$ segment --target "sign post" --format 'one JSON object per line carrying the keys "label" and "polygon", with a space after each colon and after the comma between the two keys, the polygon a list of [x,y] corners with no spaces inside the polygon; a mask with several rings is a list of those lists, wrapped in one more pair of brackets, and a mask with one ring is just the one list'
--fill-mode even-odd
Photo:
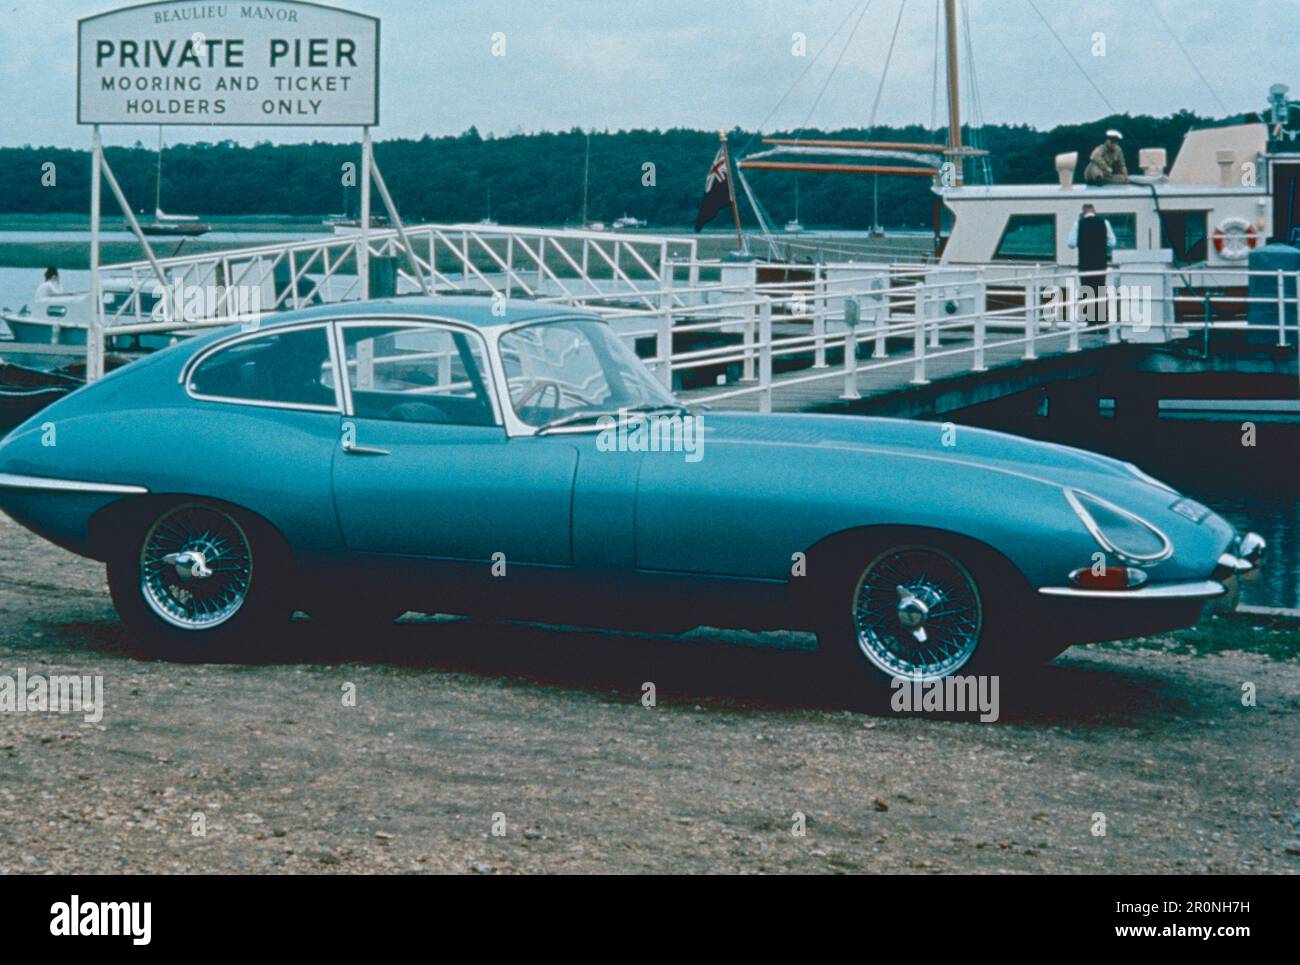
{"label": "sign post", "polygon": [[163,287],[169,283],[104,157],[101,134],[102,125],[231,126],[346,126],[362,128],[361,220],[356,259],[361,297],[369,295],[370,184],[372,160],[370,130],[379,121],[379,20],[375,17],[301,0],[260,0],[256,3],[196,3],[185,0],[162,0],[113,10],[78,20],[77,123],[92,126],[91,253],[92,316],[87,335],[87,379],[102,376],[105,326],[100,269],[100,223],[101,177],[105,178]]}
{"label": "sign post", "polygon": [[92,129],[91,227],[90,265],[92,310],[88,324],[86,378],[88,382],[103,376],[104,360],[102,329],[102,296],[99,271],[100,247],[102,141],[99,126],[95,124]]}
{"label": "sign post", "polygon": [[360,297],[364,300],[370,297],[370,278],[369,265],[370,261],[369,236],[371,224],[371,202],[370,193],[371,181],[372,149],[369,126],[364,126],[362,130],[362,155],[361,188],[359,210],[359,240],[356,257]]}

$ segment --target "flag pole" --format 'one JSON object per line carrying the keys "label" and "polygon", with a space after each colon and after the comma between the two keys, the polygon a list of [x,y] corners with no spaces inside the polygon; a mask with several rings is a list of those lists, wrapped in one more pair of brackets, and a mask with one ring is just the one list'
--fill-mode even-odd
{"label": "flag pole", "polygon": [[727,183],[730,203],[733,213],[733,217],[739,245],[742,252],[747,251],[741,225],[734,183],[734,171],[729,153],[725,131],[719,130],[719,136],[727,172]]}

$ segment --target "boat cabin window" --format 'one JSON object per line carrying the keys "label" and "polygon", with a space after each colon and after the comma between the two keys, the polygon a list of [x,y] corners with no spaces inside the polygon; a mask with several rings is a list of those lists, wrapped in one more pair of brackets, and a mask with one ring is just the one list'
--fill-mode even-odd
{"label": "boat cabin window", "polygon": [[1098,215],[1108,221],[1115,236],[1117,249],[1133,249],[1137,247],[1137,217],[1135,213],[1111,213],[1098,211]]}
{"label": "boat cabin window", "polygon": [[200,361],[190,375],[187,386],[191,395],[212,400],[332,411],[337,408],[334,376],[326,326],[321,326],[287,331],[273,331],[259,337],[237,341]]}
{"label": "boat cabin window", "polygon": [[1056,217],[1052,214],[1013,214],[1009,218],[994,254],[994,260],[1056,261]]}
{"label": "boat cabin window", "polygon": [[480,337],[456,329],[435,325],[368,324],[343,326],[343,336],[347,374],[353,414],[359,417],[397,421],[479,426],[497,424],[485,382],[486,365]]}
{"label": "boat cabin window", "polygon": [[1207,259],[1207,211],[1161,211],[1161,227],[1162,247],[1172,249],[1175,262],[1199,262]]}

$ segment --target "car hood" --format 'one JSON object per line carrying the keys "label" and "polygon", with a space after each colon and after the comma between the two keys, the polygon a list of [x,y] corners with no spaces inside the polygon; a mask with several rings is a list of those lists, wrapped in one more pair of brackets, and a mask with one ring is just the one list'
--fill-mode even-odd
{"label": "car hood", "polygon": [[[713,467],[707,475],[657,460],[642,471],[642,489],[660,486],[663,504],[646,508],[666,515],[698,487],[702,506],[724,478],[747,498],[749,506],[766,494],[786,494],[779,503],[817,516],[828,532],[865,524],[912,525],[968,533],[992,546],[1017,563],[1036,586],[1062,580],[1061,560],[1089,560],[1098,546],[1062,492],[1068,488],[1084,491],[1135,514],[1161,530],[1174,546],[1176,556],[1148,567],[1154,581],[1206,577],[1235,534],[1229,522],[1156,481],[1137,475],[1121,460],[1075,448],[956,424],[833,415],[753,415],[704,412],[699,465]],[[780,523],[787,526],[793,513],[782,510]],[[789,534],[784,543],[797,542],[797,534]]]}
{"label": "car hood", "polygon": [[1080,485],[1083,477],[1102,477],[1146,488],[1157,488],[1133,475],[1122,461],[1085,450],[957,424],[870,417],[795,414],[762,416],[704,413],[705,444],[723,443],[844,449],[967,465],[975,463],[991,471],[1005,473],[1057,486]]}

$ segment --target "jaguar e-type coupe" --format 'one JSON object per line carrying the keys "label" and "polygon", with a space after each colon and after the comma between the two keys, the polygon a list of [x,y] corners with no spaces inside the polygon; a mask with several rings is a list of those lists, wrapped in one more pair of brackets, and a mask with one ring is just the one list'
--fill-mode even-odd
{"label": "jaguar e-type coupe", "polygon": [[42,410],[0,441],[0,510],[53,543],[106,563],[112,598],[129,633],[149,653],[199,661],[277,644],[277,627],[300,611],[329,628],[361,632],[411,610],[571,625],[680,631],[697,626],[817,631],[825,658],[865,677],[934,679],[971,667],[1048,659],[1068,645],[1186,626],[1258,559],[1264,542],[1126,463],[1084,451],[971,428],[847,416],[699,413],[680,405],[625,341],[594,313],[550,305],[468,297],[405,298],[314,307],[203,335],[134,362]]}

